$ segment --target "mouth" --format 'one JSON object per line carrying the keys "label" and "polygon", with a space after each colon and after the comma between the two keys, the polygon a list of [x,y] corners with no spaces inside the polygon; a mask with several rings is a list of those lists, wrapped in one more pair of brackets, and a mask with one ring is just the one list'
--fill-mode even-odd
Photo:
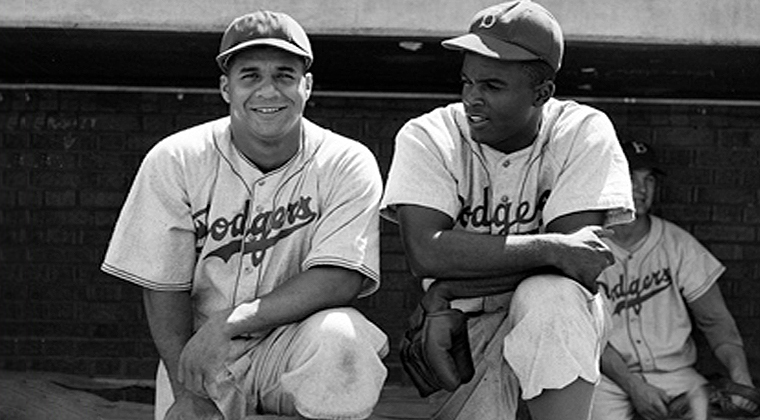
{"label": "mouth", "polygon": [[281,107],[261,107],[253,108],[253,111],[257,113],[267,115],[271,115],[283,110],[287,107],[283,106]]}
{"label": "mouth", "polygon": [[480,128],[488,123],[489,119],[485,116],[481,114],[471,113],[467,113],[467,119],[468,123],[471,127],[476,129]]}

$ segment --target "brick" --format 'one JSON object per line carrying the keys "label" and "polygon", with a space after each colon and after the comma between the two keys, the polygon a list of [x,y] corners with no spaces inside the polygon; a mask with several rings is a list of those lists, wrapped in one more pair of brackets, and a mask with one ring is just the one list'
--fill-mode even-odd
{"label": "brick", "polygon": [[33,152],[24,152],[18,154],[17,157],[18,166],[21,168],[25,168],[30,169],[38,168],[42,166],[43,156],[41,153]]}
{"label": "brick", "polygon": [[755,152],[751,152],[739,150],[727,150],[711,148],[705,148],[697,151],[695,164],[699,166],[716,167],[753,167],[758,165],[758,154]]}
{"label": "brick", "polygon": [[756,191],[747,189],[723,187],[719,189],[706,187],[705,186],[696,188],[696,201],[699,203],[709,203],[729,205],[747,205],[754,204],[756,200]]}
{"label": "brick", "polygon": [[104,248],[108,243],[112,235],[112,230],[100,230],[92,230],[81,232],[81,243],[90,246],[96,246],[100,245]]}
{"label": "brick", "polygon": [[712,254],[721,261],[726,260],[734,260],[741,259],[743,254],[743,246],[738,244],[714,244],[709,247]]}
{"label": "brick", "polygon": [[116,152],[125,150],[126,148],[127,139],[125,135],[121,133],[104,133],[99,135],[98,142],[98,149],[103,151],[112,152]]}
{"label": "brick", "polygon": [[83,170],[96,170],[119,171],[136,171],[140,159],[133,155],[125,153],[86,153],[81,156],[81,166]]}
{"label": "brick", "polygon": [[50,356],[54,357],[61,356],[68,356],[76,354],[76,347],[75,342],[71,339],[47,339],[43,342],[42,351],[45,356]]}
{"label": "brick", "polygon": [[140,161],[146,152],[149,150],[159,141],[171,132],[167,132],[166,134],[150,134],[140,133],[128,136],[127,150],[136,152],[140,155]]}
{"label": "brick", "polygon": [[62,153],[54,152],[44,153],[42,164],[43,167],[57,170],[71,170],[78,169],[79,163],[77,155],[63,152]]}
{"label": "brick", "polygon": [[744,214],[743,221],[748,224],[760,225],[760,207],[756,204],[749,204],[743,208]]}
{"label": "brick", "polygon": [[[64,172],[41,170],[30,173],[30,186],[48,189],[60,189],[64,188],[69,189],[76,189],[81,186],[82,180],[82,176],[80,173]],[[75,191],[67,191],[73,194]],[[46,204],[53,205],[52,203],[48,203]],[[45,193],[49,193],[52,191],[48,191]]]}
{"label": "brick", "polygon": [[31,137],[30,133],[12,133],[6,132],[3,136],[3,150],[9,150],[28,149]]}
{"label": "brick", "polygon": [[705,241],[712,240],[720,241],[743,242],[747,242],[754,241],[755,237],[754,230],[748,229],[744,226],[740,225],[712,225],[706,226],[700,225],[695,228],[695,235]]}
{"label": "brick", "polygon": [[72,207],[76,205],[76,191],[46,191],[44,194],[44,199],[45,205],[51,207],[55,208]]}
{"label": "brick", "polygon": [[101,208],[120,208],[124,201],[125,197],[124,193],[120,192],[85,191],[80,191],[80,205],[84,207]]}
{"label": "brick", "polygon": [[749,151],[760,149],[760,130],[748,128],[741,129],[722,129],[718,131],[718,144],[722,147],[733,149],[738,148],[743,148]]}
{"label": "brick", "polygon": [[4,357],[16,355],[18,354],[16,348],[17,339],[13,339],[2,337],[0,337],[0,356],[4,356]]}
{"label": "brick", "polygon": [[738,206],[715,206],[713,212],[712,221],[719,223],[724,223],[729,224],[742,222],[743,209]]}
{"label": "brick", "polygon": [[141,127],[139,116],[134,115],[112,114],[100,114],[83,117],[80,117],[80,125],[86,129],[88,128],[97,131],[114,131],[118,132],[139,131]]}
{"label": "brick", "polygon": [[[29,204],[28,199],[29,197],[25,195],[24,197],[21,196],[22,192],[18,193],[18,201],[15,191],[9,190],[0,190],[0,208],[14,208],[18,206],[22,207]],[[22,199],[25,204],[26,205],[22,205]]]}
{"label": "brick", "polygon": [[686,146],[693,147],[713,148],[715,144],[715,133],[709,130],[699,128],[683,127],[659,127],[654,130],[654,137],[658,143],[667,144],[682,147]]}
{"label": "brick", "polygon": [[146,115],[142,117],[142,126],[144,130],[150,133],[159,133],[163,136],[174,131],[174,117],[169,115]]}
{"label": "brick", "polygon": [[694,191],[689,186],[681,185],[671,185],[667,184],[660,187],[658,195],[661,197],[667,197],[668,204],[675,204],[682,205],[694,203]]}

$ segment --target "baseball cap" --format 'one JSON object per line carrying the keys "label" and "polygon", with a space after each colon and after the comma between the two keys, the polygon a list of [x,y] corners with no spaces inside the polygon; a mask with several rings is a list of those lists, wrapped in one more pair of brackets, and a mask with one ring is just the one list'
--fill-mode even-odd
{"label": "baseball cap", "polygon": [[622,148],[628,161],[629,167],[630,170],[643,169],[643,168],[650,169],[655,173],[663,175],[666,173],[660,168],[654,149],[647,143],[639,141],[630,141],[622,143]]}
{"label": "baseball cap", "polygon": [[310,42],[304,30],[297,21],[285,13],[266,11],[258,11],[238,17],[233,20],[224,33],[216,60],[222,71],[226,71],[229,58],[236,53],[254,46],[270,46],[279,48],[304,58],[307,70],[313,61],[313,56]]}
{"label": "baseball cap", "polygon": [[517,61],[542,60],[556,71],[560,69],[564,48],[563,35],[559,24],[552,14],[540,5],[530,0],[519,0],[506,2],[483,9],[474,16],[467,34],[443,41],[442,44],[446,49],[470,51],[488,57],[502,60]]}

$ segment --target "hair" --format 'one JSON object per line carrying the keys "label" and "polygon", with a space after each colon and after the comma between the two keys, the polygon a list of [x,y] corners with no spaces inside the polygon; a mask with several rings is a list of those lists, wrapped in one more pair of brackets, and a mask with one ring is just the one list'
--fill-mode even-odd
{"label": "hair", "polygon": [[535,87],[547,81],[555,81],[556,73],[549,64],[541,60],[532,60],[528,61],[520,62],[520,68],[530,79],[532,87]]}

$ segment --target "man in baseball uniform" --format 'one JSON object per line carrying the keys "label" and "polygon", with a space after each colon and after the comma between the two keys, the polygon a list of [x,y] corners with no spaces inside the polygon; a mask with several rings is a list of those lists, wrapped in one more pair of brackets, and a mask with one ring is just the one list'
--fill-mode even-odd
{"label": "man in baseball uniform", "polygon": [[312,89],[312,76],[308,71],[313,58],[308,36],[297,22],[283,13],[261,11],[235,18],[223,35],[217,62],[223,73],[220,79],[221,96],[229,105],[229,116],[181,131],[159,142],[145,157],[119,218],[102,268],[105,272],[143,286],[147,317],[161,360],[157,377],[156,419],[215,418],[240,419],[253,413],[325,419],[362,419],[370,416],[387,374],[381,359],[387,352],[387,336],[348,304],[355,298],[372,294],[379,287],[379,203],[382,192],[380,172],[373,154],[361,144],[316,126],[302,116]]}
{"label": "man in baseball uniform", "polygon": [[608,345],[602,356],[603,378],[594,398],[593,415],[594,420],[653,419],[667,418],[670,399],[682,394],[692,395],[694,402],[701,400],[702,405],[693,407],[695,416],[706,416],[706,400],[699,389],[706,381],[694,368],[697,357],[689,311],[706,338],[717,359],[724,365],[732,381],[745,385],[752,386],[742,342],[738,329],[726,306],[717,283],[725,268],[716,258],[689,233],[672,223],[650,214],[659,176],[663,175],[651,146],[643,142],[624,142],[623,147],[630,166],[636,217],[633,223],[613,227],[615,234],[605,240],[615,256],[615,263],[598,277],[600,288],[609,299],[613,324]]}
{"label": "man in baseball uniform", "polygon": [[467,34],[443,42],[443,47],[463,52],[461,102],[442,107],[409,121],[397,134],[394,155],[381,208],[382,215],[398,223],[410,268],[430,294],[435,290],[445,299],[421,302],[426,314],[450,306],[465,311],[475,368],[474,378],[450,393],[442,390],[430,397],[443,402],[436,418],[455,419],[514,419],[520,391],[534,419],[587,419],[595,383],[600,379],[599,362],[605,326],[605,314],[595,281],[600,272],[613,262],[611,253],[599,238],[610,232],[604,227],[632,220],[633,210],[627,164],[610,120],[600,111],[577,103],[554,99],[554,77],[561,64],[564,44],[561,29],[554,17],[537,3],[521,0],[494,5],[475,14]]}

